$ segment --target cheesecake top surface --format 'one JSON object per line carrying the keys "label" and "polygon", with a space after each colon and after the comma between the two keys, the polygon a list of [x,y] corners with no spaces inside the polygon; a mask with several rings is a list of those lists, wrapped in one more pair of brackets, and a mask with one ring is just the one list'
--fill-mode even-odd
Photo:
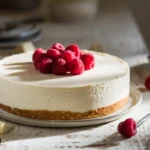
{"label": "cheesecake top surface", "polygon": [[0,61],[0,76],[11,81],[19,82],[20,83],[33,85],[37,86],[56,87],[68,87],[85,86],[109,81],[120,77],[125,75],[129,70],[127,63],[126,63],[120,59],[111,55],[104,53],[100,53],[89,51],[94,55],[95,59],[95,67],[92,69],[84,72],[83,74],[79,75],[65,75],[61,76],[50,74],[43,74],[39,72],[35,69],[32,61],[32,57],[33,51],[31,52],[13,55],[5,58]]}

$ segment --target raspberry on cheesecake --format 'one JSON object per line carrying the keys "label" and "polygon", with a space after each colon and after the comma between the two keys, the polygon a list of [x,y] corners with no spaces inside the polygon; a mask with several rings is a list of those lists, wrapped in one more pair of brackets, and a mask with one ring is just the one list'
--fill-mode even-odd
{"label": "raspberry on cheesecake", "polygon": [[[52,45],[51,48],[46,51],[45,51],[41,48],[39,48],[34,52],[32,57],[33,63],[36,69],[38,70],[42,73],[60,75],[64,75],[68,74],[73,75],[79,75],[84,73],[84,71],[89,70],[90,70],[94,67],[95,63],[95,61],[94,56],[89,52],[88,54],[86,51],[85,55],[80,49],[78,45],[72,44],[68,46],[65,48],[62,44],[58,43],[56,43]],[[49,61],[45,61],[48,57],[50,60],[47,60]],[[51,62],[50,64],[50,61],[51,60],[53,63]],[[44,61],[42,60],[44,59]],[[49,67],[51,68],[48,68]]]}

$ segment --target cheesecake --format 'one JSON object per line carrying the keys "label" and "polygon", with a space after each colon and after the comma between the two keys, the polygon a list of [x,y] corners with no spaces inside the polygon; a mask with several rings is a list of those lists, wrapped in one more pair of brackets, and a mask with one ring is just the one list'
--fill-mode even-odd
{"label": "cheesecake", "polygon": [[119,58],[105,53],[94,52],[92,51],[82,50],[82,52],[90,52],[94,56],[95,60],[95,66],[90,70],[85,71],[79,75],[72,75],[68,74],[64,75],[47,74],[43,74],[37,71],[34,66],[32,61],[33,51],[13,55],[5,58],[0,61],[0,108],[8,112],[19,116],[36,119],[47,120],[73,120],[95,118],[109,115],[116,112],[126,105],[128,101],[129,97],[130,81],[130,70],[128,64]]}

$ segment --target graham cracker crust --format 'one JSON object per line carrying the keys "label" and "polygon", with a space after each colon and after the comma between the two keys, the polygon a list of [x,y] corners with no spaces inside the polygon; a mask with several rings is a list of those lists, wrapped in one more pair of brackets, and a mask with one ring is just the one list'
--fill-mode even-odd
{"label": "graham cracker crust", "polygon": [[44,120],[71,120],[86,119],[95,118],[105,116],[113,113],[122,108],[128,101],[128,98],[130,97],[126,97],[115,103],[112,105],[95,110],[83,113],[74,112],[66,111],[54,111],[38,110],[32,111],[34,110],[24,110],[16,108],[12,108],[8,106],[1,104],[0,103],[0,108],[10,113],[20,116],[28,118]]}

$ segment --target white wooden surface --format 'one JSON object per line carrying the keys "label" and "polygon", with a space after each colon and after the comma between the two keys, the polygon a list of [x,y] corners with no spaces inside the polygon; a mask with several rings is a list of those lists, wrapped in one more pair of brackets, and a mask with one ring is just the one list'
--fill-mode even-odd
{"label": "white wooden surface", "polygon": [[[144,89],[143,83],[144,79],[149,73],[150,68],[147,64],[147,53],[146,48],[138,31],[132,18],[130,13],[125,9],[120,10],[115,8],[116,11],[110,12],[112,11],[107,12],[107,10],[103,11],[96,21],[93,21],[92,23],[76,25],[69,25],[47,24],[42,25],[43,31],[43,38],[40,42],[36,43],[36,47],[43,47],[47,48],[53,43],[57,41],[61,42],[66,45],[70,43],[75,43],[79,44],[83,48],[87,48],[93,43],[100,43],[103,45],[107,52],[118,56],[124,59],[130,64],[131,68],[131,80],[142,90],[143,96],[143,101],[141,105],[138,109],[131,113],[127,116],[118,120],[107,124],[95,126],[78,128],[67,128],[63,129],[59,128],[39,128],[26,126],[15,124],[15,130],[5,135],[1,136],[2,142],[0,145],[0,150],[43,150],[56,149],[60,150],[65,149],[83,149],[82,146],[95,142],[100,141],[116,132],[118,123],[128,117],[132,117],[136,120],[138,120],[145,115],[150,112],[150,93]],[[130,139],[118,142],[117,146],[113,146],[109,145],[105,146],[83,148],[90,150],[98,149],[119,150],[150,150],[150,120],[149,120],[139,127],[138,132],[136,136]]]}

